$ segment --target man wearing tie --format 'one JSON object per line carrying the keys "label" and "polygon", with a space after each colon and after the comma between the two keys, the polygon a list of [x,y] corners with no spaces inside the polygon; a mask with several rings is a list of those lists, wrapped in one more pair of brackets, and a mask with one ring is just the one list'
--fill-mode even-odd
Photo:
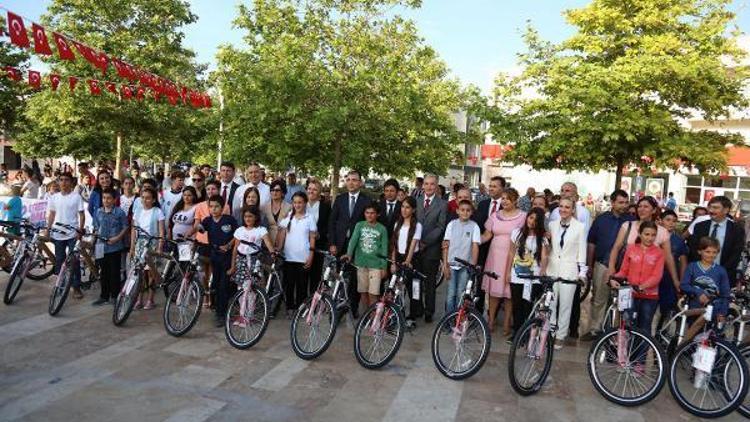
{"label": "man wearing tie", "polygon": [[399,183],[394,179],[389,179],[384,183],[383,194],[383,198],[378,205],[380,210],[379,214],[378,221],[385,226],[389,239],[391,238],[393,230],[400,214],[401,203],[397,200],[397,196],[399,189]]}
{"label": "man wearing tie", "polygon": [[[360,191],[362,183],[360,172],[353,170],[346,175],[346,184],[347,192],[339,194],[334,201],[329,220],[328,230],[329,252],[337,256],[345,254],[356,223],[364,220],[364,209],[370,203],[370,199]],[[354,316],[358,315],[359,294],[357,290],[356,272],[350,272],[348,288],[350,303]]]}
{"label": "man wearing tie", "polygon": [[225,204],[230,204],[230,208],[236,192],[240,185],[234,182],[235,172],[235,165],[231,162],[223,162],[220,166],[220,182],[221,184],[219,192],[223,199]]}
{"label": "man wearing tie", "polygon": [[720,249],[715,262],[726,269],[731,284],[735,285],[737,277],[737,268],[744,245],[745,235],[743,227],[727,218],[732,206],[731,200],[724,196],[715,196],[708,203],[710,219],[697,224],[688,240],[689,252],[689,262],[701,260],[698,254],[698,245],[702,237],[707,236],[717,239],[720,245]]}
{"label": "man wearing tie", "polygon": [[431,323],[435,308],[435,283],[442,253],[442,242],[447,220],[447,202],[437,194],[438,184],[437,176],[429,175],[424,178],[423,185],[424,195],[417,200],[417,219],[423,228],[420,244],[420,251],[417,261],[417,269],[426,276],[419,293],[419,299],[414,299],[411,283],[407,283],[407,287],[410,288],[411,305],[409,319],[413,320],[423,315],[426,323]]}
{"label": "man wearing tie", "polygon": [[[500,198],[502,193],[506,186],[506,180],[501,176],[493,176],[489,184],[489,198],[479,202],[476,210],[471,217],[479,225],[482,235],[486,231],[485,224],[489,217],[497,211],[501,209],[501,203]],[[489,250],[490,242],[486,242],[480,246],[478,265],[484,266],[486,262]],[[477,297],[478,299],[476,304],[477,310],[481,313],[483,312],[485,303],[485,293],[482,289],[481,284],[477,286]]]}
{"label": "man wearing tie", "polygon": [[252,187],[256,187],[258,189],[260,196],[260,200],[259,207],[263,207],[270,202],[270,186],[263,182],[262,174],[260,166],[256,163],[252,163],[248,166],[247,173],[248,180],[247,183],[239,187],[231,203],[232,205],[232,215],[240,222],[242,219],[241,211],[243,207],[244,194],[246,190]]}

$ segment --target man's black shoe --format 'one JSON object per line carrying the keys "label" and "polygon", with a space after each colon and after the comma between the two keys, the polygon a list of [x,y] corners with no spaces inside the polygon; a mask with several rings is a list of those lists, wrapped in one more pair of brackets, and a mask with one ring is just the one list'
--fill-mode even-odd
{"label": "man's black shoe", "polygon": [[427,314],[424,318],[426,324],[427,323],[432,323],[433,321],[432,315]]}

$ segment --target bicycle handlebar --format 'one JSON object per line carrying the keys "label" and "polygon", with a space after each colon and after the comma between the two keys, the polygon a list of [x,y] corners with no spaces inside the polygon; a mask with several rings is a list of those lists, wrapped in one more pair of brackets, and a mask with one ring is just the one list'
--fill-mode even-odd
{"label": "bicycle handlebar", "polygon": [[406,263],[401,263],[391,259],[385,256],[378,255],[379,258],[383,259],[397,267],[399,271],[403,271],[409,273],[409,275],[418,278],[422,280],[426,280],[427,276],[418,271],[412,267],[405,264]]}
{"label": "bicycle handlebar", "polygon": [[500,276],[494,272],[490,271],[483,271],[481,266],[472,264],[462,259],[456,257],[454,262],[459,265],[468,268],[476,273],[480,273],[496,280]]}
{"label": "bicycle handlebar", "polygon": [[573,280],[565,279],[558,277],[552,277],[544,275],[520,274],[516,276],[521,279],[538,280],[544,283],[560,283],[567,284],[584,285],[580,280]]}

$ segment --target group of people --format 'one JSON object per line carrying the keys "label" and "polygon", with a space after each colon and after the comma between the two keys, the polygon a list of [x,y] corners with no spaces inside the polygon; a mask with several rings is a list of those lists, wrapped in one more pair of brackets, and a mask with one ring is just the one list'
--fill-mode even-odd
{"label": "group of people", "polygon": [[[236,287],[234,280],[246,276],[249,243],[284,256],[283,278],[287,313],[291,313],[315,290],[323,273],[323,250],[353,262],[358,271],[350,275],[349,294],[353,314],[378,300],[385,279],[396,270],[386,259],[412,266],[427,276],[421,285],[406,283],[410,300],[407,322],[413,324],[422,317],[429,324],[440,310],[436,304],[436,279],[440,271],[448,282],[445,311],[458,308],[468,280],[468,270],[455,262],[457,257],[495,273],[497,277],[484,276],[477,288],[477,308],[485,313],[492,331],[501,313],[503,334],[509,341],[526,319],[535,299],[542,294],[540,284],[523,277],[526,273],[570,280],[591,280],[593,291],[590,319],[581,340],[594,339],[608,304],[610,289],[618,287],[612,276],[625,277],[639,289],[634,298],[640,328],[650,327],[657,309],[666,316],[675,308],[679,294],[688,293],[698,303],[704,303],[712,296],[727,297],[736,277],[745,237],[743,228],[728,217],[732,201],[718,195],[708,203],[707,216],[698,218],[683,234],[676,232],[677,215],[671,208],[662,209],[656,199],[645,196],[636,202],[636,216],[629,214],[629,195],[620,189],[612,193],[610,210],[593,218],[580,201],[575,183],[564,183],[553,205],[548,201],[551,195],[528,193],[522,197],[499,176],[491,178],[487,191],[474,200],[468,187],[458,186],[447,201],[434,174],[419,179],[410,194],[395,179],[385,181],[380,199],[371,198],[362,191],[363,177],[356,170],[347,173],[344,192],[327,202],[321,182],[311,177],[303,187],[293,176],[265,183],[262,168],[253,162],[240,179],[233,163],[224,162],[217,173],[201,167],[187,175],[178,169],[165,178],[166,187],[152,178],[137,179],[129,175],[117,181],[106,168],[97,174],[87,199],[75,192],[77,178],[65,171],[56,178],[60,190],[49,196],[47,222],[55,248],[57,271],[80,233],[54,226],[56,222],[84,229],[86,209],[97,233],[108,241],[97,250],[97,263],[101,271],[102,290],[94,305],[114,302],[123,280],[126,259],[143,255],[146,250],[164,251],[169,239],[195,238],[206,263],[204,281],[214,280],[206,304],[216,310],[216,325],[223,325],[228,301]],[[559,283],[554,286],[557,303],[551,308],[558,328],[555,348],[561,348],[567,337],[578,337],[580,319],[579,286]],[[148,310],[154,307],[154,287],[161,282],[155,265],[148,265],[148,289],[141,297],[136,307]],[[81,298],[80,276],[72,280],[75,298]]]}

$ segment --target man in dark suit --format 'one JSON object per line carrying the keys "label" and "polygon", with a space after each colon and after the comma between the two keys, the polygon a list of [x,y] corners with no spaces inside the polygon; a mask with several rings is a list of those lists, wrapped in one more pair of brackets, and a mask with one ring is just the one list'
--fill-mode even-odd
{"label": "man in dark suit", "polygon": [[399,183],[394,179],[389,179],[384,183],[383,192],[383,198],[379,202],[379,214],[378,221],[385,226],[389,239],[393,238],[392,237],[393,230],[400,214],[401,203],[397,200],[397,196],[399,189]]}
{"label": "man in dark suit", "polygon": [[240,185],[233,181],[235,177],[235,165],[231,162],[222,162],[220,166],[220,180],[221,184],[219,192],[223,199],[225,204],[232,204],[235,193],[240,186]]}
{"label": "man in dark suit", "polygon": [[[473,213],[472,218],[479,226],[483,235],[485,231],[485,224],[490,215],[501,209],[500,199],[502,192],[506,186],[506,182],[504,178],[500,176],[493,176],[489,184],[489,198],[484,200],[479,203],[475,212]],[[478,264],[484,267],[488,255],[490,242],[480,245]],[[477,296],[478,298],[476,306],[478,311],[482,313],[484,309],[485,293],[482,289],[481,284],[477,286]]]}
{"label": "man in dark suit", "polygon": [[417,269],[425,275],[426,279],[422,284],[418,300],[414,300],[411,283],[406,283],[410,290],[411,303],[409,319],[413,320],[423,315],[426,323],[431,323],[435,309],[435,283],[442,253],[442,243],[447,220],[447,202],[438,194],[438,178],[433,175],[429,175],[424,178],[423,189],[425,194],[417,200],[417,220],[422,226],[422,234],[419,255],[417,262]]}
{"label": "man in dark suit", "polygon": [[[328,232],[329,252],[338,256],[346,253],[348,243],[357,223],[364,220],[364,209],[372,201],[360,191],[362,183],[360,172],[353,170],[346,175],[346,184],[347,192],[339,194],[334,201],[329,221]],[[357,316],[359,297],[357,290],[357,283],[356,272],[351,272],[349,276],[348,292],[353,313]]]}
{"label": "man in dark suit", "polygon": [[715,238],[719,241],[720,247],[719,259],[718,263],[726,269],[731,284],[735,285],[737,276],[737,267],[744,247],[745,235],[743,227],[727,218],[732,206],[731,200],[724,196],[715,196],[708,202],[708,208],[710,219],[697,224],[688,240],[689,252],[689,262],[699,261],[698,245],[701,238],[707,236]]}

